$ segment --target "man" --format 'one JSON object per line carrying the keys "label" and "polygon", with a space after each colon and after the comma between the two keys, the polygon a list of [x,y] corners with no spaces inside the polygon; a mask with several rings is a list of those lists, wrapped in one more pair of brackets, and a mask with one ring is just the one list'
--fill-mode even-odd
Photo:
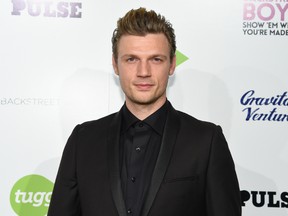
{"label": "man", "polygon": [[166,21],[164,17],[152,11],[146,11],[143,7],[129,12],[123,17],[119,19],[112,38],[113,50],[112,64],[115,72],[119,77],[122,88],[125,94],[125,103],[119,112],[95,121],[87,122],[76,127],[69,138],[62,157],[50,205],[48,216],[198,216],[241,216],[241,209],[239,188],[233,161],[224,137],[219,126],[198,120],[184,113],[175,110],[166,98],[166,89],[169,76],[174,73],[176,61],[175,52],[176,48],[174,31],[170,23]]}

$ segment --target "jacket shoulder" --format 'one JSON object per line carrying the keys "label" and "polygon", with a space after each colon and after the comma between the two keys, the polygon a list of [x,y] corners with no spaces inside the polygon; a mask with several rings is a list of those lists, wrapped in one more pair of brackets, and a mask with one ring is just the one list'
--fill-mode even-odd
{"label": "jacket shoulder", "polygon": [[83,123],[76,126],[79,132],[84,131],[88,132],[89,131],[95,131],[96,128],[98,132],[102,130],[107,130],[107,129],[111,124],[111,123],[116,116],[117,116],[119,112],[116,112],[98,119],[97,120],[93,120],[84,122]]}
{"label": "jacket shoulder", "polygon": [[189,127],[194,129],[196,128],[208,130],[215,130],[215,128],[219,127],[219,126],[211,122],[200,120],[188,114],[181,111],[176,110],[177,113],[183,126],[189,126]]}

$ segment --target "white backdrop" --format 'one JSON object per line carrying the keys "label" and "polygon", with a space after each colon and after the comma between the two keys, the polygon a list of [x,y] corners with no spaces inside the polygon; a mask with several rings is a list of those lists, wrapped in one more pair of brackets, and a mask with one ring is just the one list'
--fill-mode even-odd
{"label": "white backdrop", "polygon": [[68,1],[44,0],[10,0],[0,2],[0,120],[1,142],[0,160],[1,164],[0,205],[0,214],[4,216],[43,216],[49,204],[48,183],[53,186],[63,148],[71,131],[76,124],[101,117],[119,109],[123,103],[124,96],[120,91],[117,78],[113,73],[111,62],[111,36],[117,20],[132,8],[145,7],[152,9],[166,16],[172,23],[176,32],[178,50],[189,59],[176,67],[176,74],[171,77],[169,84],[168,97],[175,107],[200,119],[213,122],[222,126],[235,161],[243,197],[243,216],[288,216],[288,145],[287,141],[288,117],[287,74],[288,40],[288,2],[284,0],[221,0],[191,1],[179,0],[175,1],[153,0],[92,1],[82,0]]}

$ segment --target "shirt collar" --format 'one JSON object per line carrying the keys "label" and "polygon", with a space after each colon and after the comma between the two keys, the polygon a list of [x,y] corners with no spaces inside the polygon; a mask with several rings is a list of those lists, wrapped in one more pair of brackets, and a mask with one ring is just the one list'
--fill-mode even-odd
{"label": "shirt collar", "polygon": [[[166,99],[166,101],[160,108],[145,119],[142,122],[146,123],[148,125],[155,130],[158,134],[162,136],[166,119],[168,107],[169,102]],[[123,119],[121,133],[125,132],[126,131],[133,125],[137,122],[142,121],[140,120],[130,112],[126,105],[127,104],[124,104],[122,109],[122,113]]]}

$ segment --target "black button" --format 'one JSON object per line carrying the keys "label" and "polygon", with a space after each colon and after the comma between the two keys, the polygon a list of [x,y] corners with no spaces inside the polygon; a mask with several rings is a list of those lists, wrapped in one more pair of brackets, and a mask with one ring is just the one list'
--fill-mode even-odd
{"label": "black button", "polygon": [[135,182],[136,180],[135,176],[134,178],[133,176],[131,179],[132,182]]}
{"label": "black button", "polygon": [[131,214],[132,212],[133,211],[129,208],[127,211],[128,214]]}
{"label": "black button", "polygon": [[143,127],[143,123],[139,123],[139,127]]}
{"label": "black button", "polygon": [[136,150],[138,152],[142,151],[141,150],[141,148],[140,147],[136,147],[135,151]]}

